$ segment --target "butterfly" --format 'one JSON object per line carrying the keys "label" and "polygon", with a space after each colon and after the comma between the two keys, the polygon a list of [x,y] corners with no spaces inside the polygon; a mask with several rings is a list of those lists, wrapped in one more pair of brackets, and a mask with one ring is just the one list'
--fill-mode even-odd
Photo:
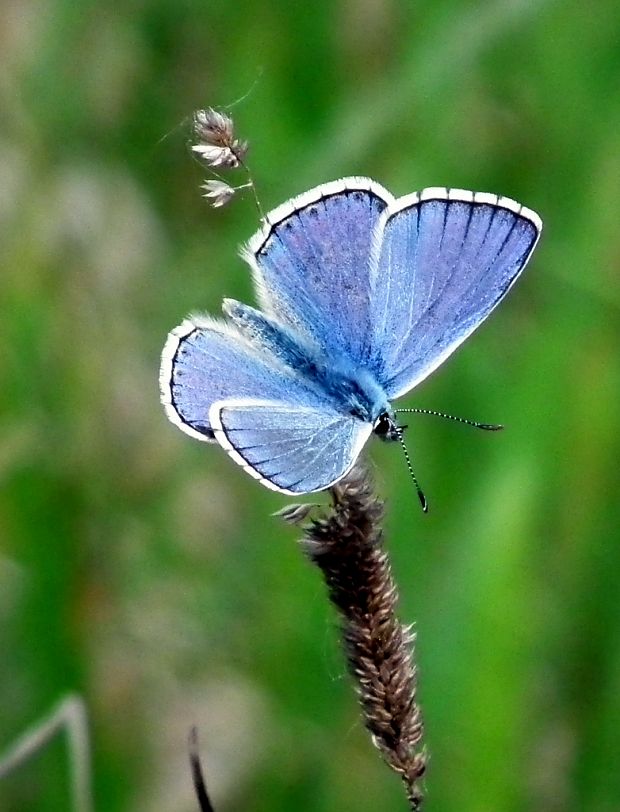
{"label": "butterfly", "polygon": [[223,301],[224,320],[199,315],[188,318],[169,334],[162,353],[160,381],[162,403],[170,420],[191,437],[219,443],[239,465],[266,487],[287,494],[303,494],[330,488],[349,472],[373,432],[384,439],[403,439],[391,404],[429,376],[487,317],[512,286],[532,254],[543,225],[537,213],[504,196],[447,188],[429,188],[397,199],[371,179],[351,177],[320,185],[271,211],[241,253],[251,267],[260,310],[229,298]]}

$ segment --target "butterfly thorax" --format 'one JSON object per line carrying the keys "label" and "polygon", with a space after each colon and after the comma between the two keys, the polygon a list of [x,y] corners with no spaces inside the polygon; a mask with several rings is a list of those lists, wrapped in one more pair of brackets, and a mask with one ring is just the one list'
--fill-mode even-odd
{"label": "butterfly thorax", "polygon": [[331,357],[325,365],[321,382],[323,387],[339,404],[343,410],[355,417],[374,425],[380,415],[390,408],[384,391],[369,370],[361,367],[354,367],[348,359]]}

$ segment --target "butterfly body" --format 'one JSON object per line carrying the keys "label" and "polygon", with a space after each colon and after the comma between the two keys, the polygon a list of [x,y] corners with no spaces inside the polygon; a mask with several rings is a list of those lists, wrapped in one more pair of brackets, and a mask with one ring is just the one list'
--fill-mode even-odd
{"label": "butterfly body", "polygon": [[400,439],[390,403],[418,384],[448,357],[489,314],[513,284],[531,254],[542,226],[536,214],[505,197],[447,189],[430,189],[398,199],[367,178],[349,178],[313,189],[270,213],[243,253],[252,268],[261,309],[227,299],[223,307],[225,321],[195,316],[171,331],[163,351],[160,379],[163,403],[169,418],[185,432],[201,440],[216,440],[245,470],[268,487],[286,493],[305,493],[328,488],[348,472],[373,431],[384,439]]}
{"label": "butterfly body", "polygon": [[294,374],[304,377],[319,395],[327,395],[339,410],[374,426],[380,415],[388,412],[390,407],[383,389],[369,370],[354,363],[343,353],[333,352],[328,355],[302,338],[293,334],[290,329],[276,323],[257,310],[234,300],[224,300],[223,311],[258,348],[268,352]]}
{"label": "butterfly body", "polygon": [[317,391],[329,395],[340,408],[363,420],[373,422],[387,406],[385,393],[370,371],[355,363],[343,353],[333,350],[329,355],[303,337],[295,335],[290,329],[280,325],[256,309],[227,298],[223,307],[224,312],[257,349],[267,352],[291,372],[305,378]]}

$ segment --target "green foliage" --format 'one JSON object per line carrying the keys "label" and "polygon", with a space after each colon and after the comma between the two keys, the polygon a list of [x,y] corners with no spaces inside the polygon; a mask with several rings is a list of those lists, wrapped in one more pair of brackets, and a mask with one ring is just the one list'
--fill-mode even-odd
{"label": "green foliage", "polygon": [[[97,810],[194,810],[184,743],[190,724],[198,724],[216,812],[331,812],[405,809],[399,780],[384,767],[362,729],[319,578],[302,557],[294,531],[269,516],[284,503],[242,473],[220,450],[193,442],[168,424],[157,399],[158,356],[166,334],[191,309],[217,312],[223,295],[251,300],[250,276],[235,250],[258,226],[250,199],[213,212],[198,195],[204,173],[188,155],[188,117],[196,107],[226,105],[251,90],[233,110],[239,135],[251,139],[250,159],[266,209],[317,183],[350,174],[370,175],[399,195],[432,184],[506,193],[538,211],[546,224],[542,242],[522,281],[486,326],[406,403],[507,424],[503,435],[488,435],[420,416],[410,420],[409,445],[432,512],[422,516],[398,448],[372,446],[379,489],[389,497],[386,530],[401,591],[403,621],[417,621],[422,702],[427,723],[428,812],[613,811],[620,807],[620,675],[619,414],[620,113],[617,3],[539,2],[327,2],[155,0],[127,3],[19,0],[4,9],[0,175],[1,339],[0,538],[0,747],[15,737],[68,690],[82,691],[92,712]],[[10,812],[68,809],[67,756],[58,743],[0,785],[0,807]]]}

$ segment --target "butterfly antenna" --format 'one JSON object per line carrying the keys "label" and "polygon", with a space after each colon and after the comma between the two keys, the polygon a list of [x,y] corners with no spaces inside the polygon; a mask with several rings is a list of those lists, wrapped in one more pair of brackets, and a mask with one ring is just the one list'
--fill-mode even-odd
{"label": "butterfly antenna", "polygon": [[423,512],[428,513],[428,505],[427,501],[415,475],[407,448],[404,441],[403,432],[403,427],[398,427],[397,432],[398,438],[403,450],[407,466],[421,504]]}
{"label": "butterfly antenna", "polygon": [[505,427],[500,424],[489,424],[471,420],[464,418],[432,410],[419,408],[404,408],[393,410],[397,413],[414,413],[435,416],[450,420],[475,427],[479,429],[490,431],[496,431],[501,430]]}

